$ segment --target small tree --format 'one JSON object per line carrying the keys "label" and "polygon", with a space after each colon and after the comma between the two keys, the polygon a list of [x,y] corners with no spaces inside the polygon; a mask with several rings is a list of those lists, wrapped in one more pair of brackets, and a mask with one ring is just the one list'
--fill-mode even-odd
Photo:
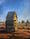
{"label": "small tree", "polygon": [[28,19],[26,22],[27,23],[29,23]]}
{"label": "small tree", "polygon": [[22,22],[23,23],[25,23],[23,19]]}
{"label": "small tree", "polygon": [[26,22],[26,27],[28,22],[29,23],[28,19]]}

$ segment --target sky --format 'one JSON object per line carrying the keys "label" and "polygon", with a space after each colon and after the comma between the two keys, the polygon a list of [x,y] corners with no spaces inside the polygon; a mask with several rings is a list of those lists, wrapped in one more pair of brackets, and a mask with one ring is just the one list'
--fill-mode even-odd
{"label": "sky", "polygon": [[11,11],[16,11],[17,17],[18,17],[18,21],[25,20],[26,22],[27,18],[30,22],[30,0],[0,0],[0,21],[2,18],[3,22],[6,18],[8,12]]}

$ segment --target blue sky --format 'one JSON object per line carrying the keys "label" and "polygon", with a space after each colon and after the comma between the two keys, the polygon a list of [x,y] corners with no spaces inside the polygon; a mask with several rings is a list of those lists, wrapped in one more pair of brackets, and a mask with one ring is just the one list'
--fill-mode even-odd
{"label": "blue sky", "polygon": [[19,21],[24,20],[28,20],[26,19],[30,20],[30,0],[0,0],[0,19],[5,20],[7,15],[8,11],[16,11],[17,17],[18,15],[18,19]]}

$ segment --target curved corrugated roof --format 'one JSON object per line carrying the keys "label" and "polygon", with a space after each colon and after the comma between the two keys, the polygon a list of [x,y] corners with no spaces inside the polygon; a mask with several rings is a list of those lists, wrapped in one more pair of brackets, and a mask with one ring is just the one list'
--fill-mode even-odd
{"label": "curved corrugated roof", "polygon": [[9,12],[7,13],[12,15],[17,13],[15,12],[11,11],[13,12]]}
{"label": "curved corrugated roof", "polygon": [[[12,16],[17,13],[14,11],[15,12],[12,11],[10,12],[8,12],[7,17],[7,18],[10,17],[14,17]],[[16,16],[17,18],[17,15]]]}

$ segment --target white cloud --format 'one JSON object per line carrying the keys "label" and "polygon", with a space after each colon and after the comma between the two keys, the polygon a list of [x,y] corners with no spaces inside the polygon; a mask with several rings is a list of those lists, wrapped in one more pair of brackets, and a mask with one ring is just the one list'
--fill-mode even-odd
{"label": "white cloud", "polygon": [[0,5],[6,1],[4,0],[0,0]]}

